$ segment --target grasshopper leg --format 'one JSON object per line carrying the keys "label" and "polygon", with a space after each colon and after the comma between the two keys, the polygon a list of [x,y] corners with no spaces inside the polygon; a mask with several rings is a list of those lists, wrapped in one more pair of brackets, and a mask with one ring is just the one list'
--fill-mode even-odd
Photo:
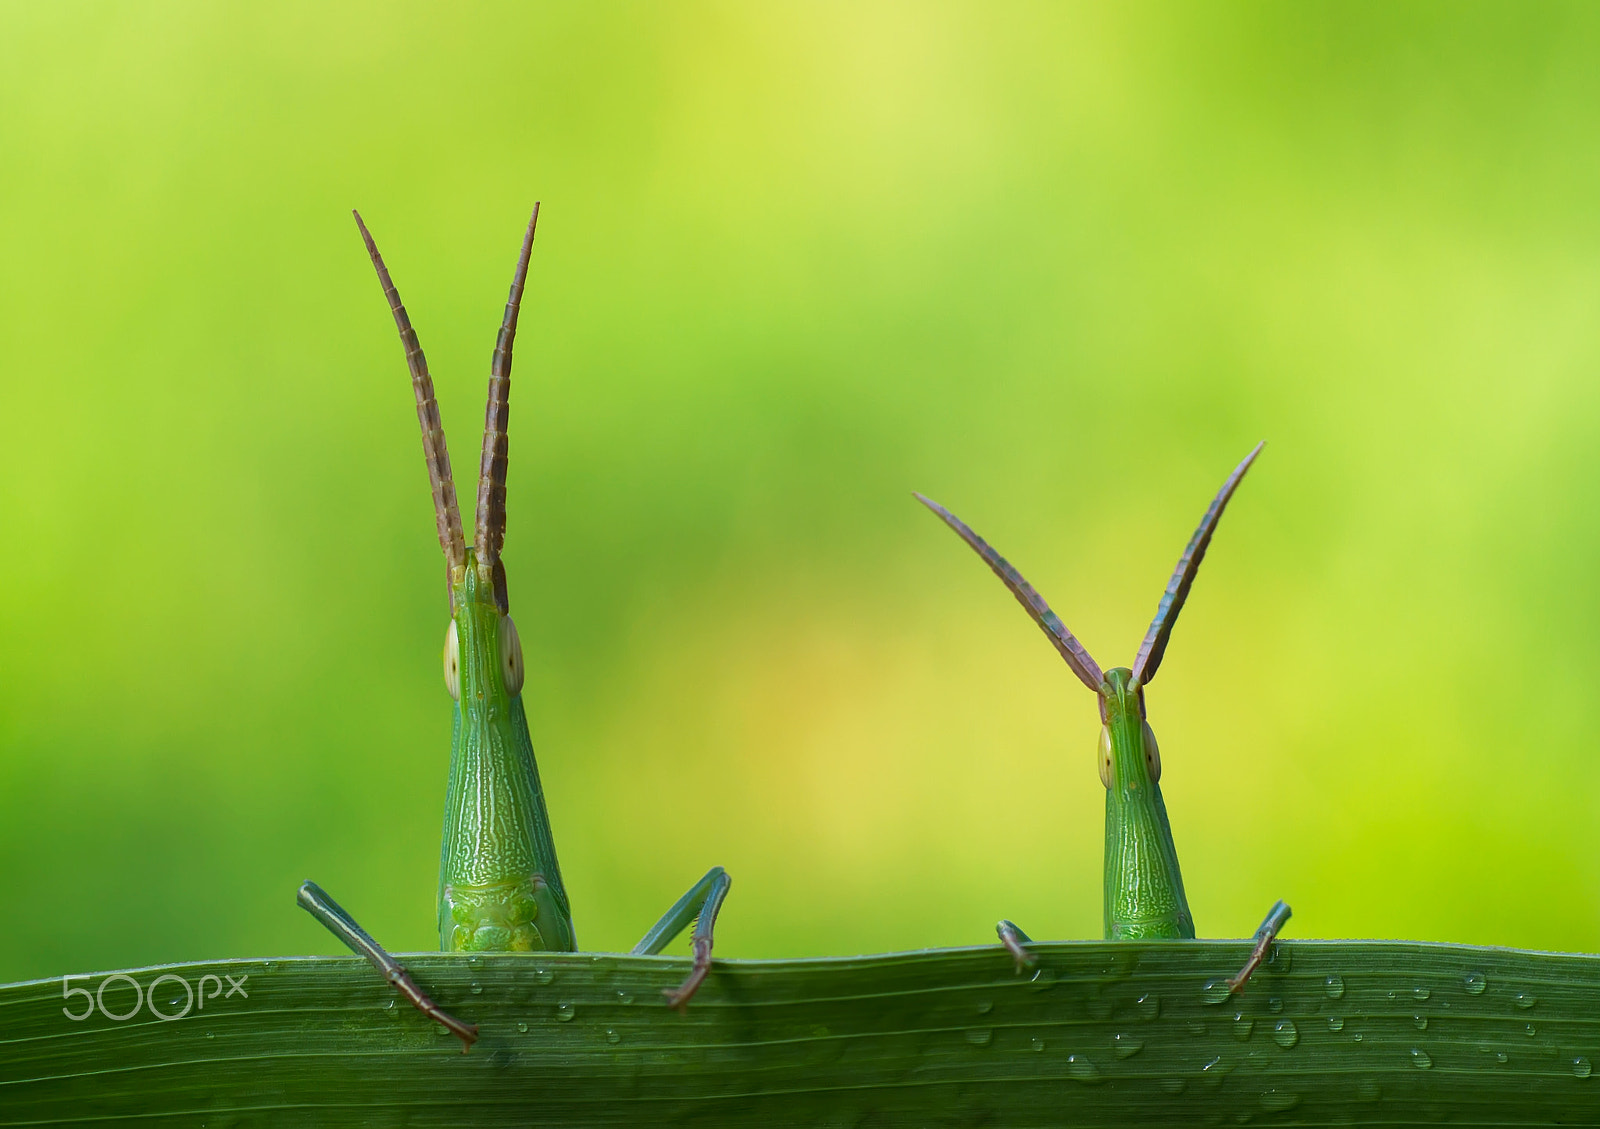
{"label": "grasshopper leg", "polygon": [[1254,947],[1246,963],[1237,976],[1227,980],[1230,995],[1242,990],[1254,972],[1264,960],[1273,942],[1292,914],[1290,907],[1280,899],[1274,905],[1254,935]]}
{"label": "grasshopper leg", "polygon": [[658,953],[692,921],[696,924],[692,935],[693,965],[690,975],[676,990],[664,990],[668,1005],[682,1012],[709,972],[715,920],[731,885],[731,878],[721,866],[713,868],[674,904],[631,951],[636,955],[652,955]]}
{"label": "grasshopper leg", "polygon": [[1009,919],[1003,919],[997,923],[996,931],[1001,943],[1013,957],[1019,974],[1024,968],[1033,967],[1038,959],[1023,946],[1033,940]]}
{"label": "grasshopper leg", "polygon": [[462,1041],[464,1055],[478,1037],[478,1026],[460,1021],[439,1007],[415,983],[404,968],[358,925],[354,919],[314,882],[305,881],[299,889],[296,899],[300,905],[354,951],[372,963],[398,992],[419,1010],[447,1028]]}

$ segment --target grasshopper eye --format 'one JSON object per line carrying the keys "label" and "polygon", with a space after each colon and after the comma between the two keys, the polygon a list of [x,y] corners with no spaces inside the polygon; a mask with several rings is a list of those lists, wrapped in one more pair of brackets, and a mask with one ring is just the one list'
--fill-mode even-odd
{"label": "grasshopper eye", "polygon": [[1144,754],[1148,773],[1152,783],[1158,783],[1161,775],[1161,763],[1158,745],[1152,729],[1146,720],[1143,724],[1143,738]]}
{"label": "grasshopper eye", "polygon": [[519,694],[523,686],[525,673],[523,654],[518,633],[511,616],[507,615],[500,618],[498,633],[502,675],[507,694],[513,697]]}
{"label": "grasshopper eye", "polygon": [[1112,761],[1112,751],[1111,736],[1108,727],[1103,725],[1099,743],[1098,760],[1099,774],[1103,784],[1108,790],[1112,787],[1111,779]]}
{"label": "grasshopper eye", "polygon": [[453,699],[459,700],[460,692],[460,654],[458,629],[456,621],[453,617],[447,629],[443,654],[443,663],[445,684]]}

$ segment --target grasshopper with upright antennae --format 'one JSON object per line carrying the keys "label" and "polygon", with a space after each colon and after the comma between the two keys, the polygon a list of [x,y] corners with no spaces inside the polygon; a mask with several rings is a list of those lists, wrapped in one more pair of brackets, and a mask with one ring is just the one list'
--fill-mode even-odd
{"label": "grasshopper with upright antennae", "polygon": [[[516,627],[509,614],[506,575],[501,555],[504,540],[510,375],[519,312],[539,211],[537,203],[528,224],[492,358],[472,546],[466,544],[439,410],[424,353],[384,261],[358,212],[354,216],[399,331],[411,377],[446,569],[451,615],[445,638],[444,679],[455,705],[439,884],[438,923],[441,951],[492,952],[577,951],[571,913],[561,876],[523,704],[524,660]],[[655,955],[693,920],[693,970],[681,986],[665,993],[670,1006],[682,1009],[709,973],[714,923],[731,881],[722,867],[714,867],[665,914],[632,951]],[[299,903],[360,954],[368,957],[418,1009],[447,1025],[469,1048],[476,1030],[441,1011],[355,921],[311,882],[302,886]]]}
{"label": "grasshopper with upright antennae", "polygon": [[[1211,503],[1174,570],[1132,667],[1103,670],[1020,573],[953,513],[919,493],[914,496],[947,523],[987,563],[1052,642],[1075,675],[1097,696],[1102,724],[1098,758],[1099,775],[1106,791],[1103,911],[1106,940],[1196,937],[1160,785],[1161,761],[1156,738],[1146,718],[1144,691],[1158,670],[1177,619],[1223,511],[1243,477],[1265,444],[1258,444],[1231,473]],[[1243,970],[1228,982],[1231,993],[1242,989],[1292,912],[1279,900],[1255,934],[1255,946]],[[1020,965],[1033,963],[1025,947],[1030,938],[1008,920],[996,926],[1001,941]]]}

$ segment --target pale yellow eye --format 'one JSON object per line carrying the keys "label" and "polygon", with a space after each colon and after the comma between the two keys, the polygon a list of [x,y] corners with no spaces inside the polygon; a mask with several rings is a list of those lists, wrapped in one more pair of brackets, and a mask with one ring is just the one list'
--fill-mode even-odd
{"label": "pale yellow eye", "polygon": [[503,681],[508,695],[514,697],[519,694],[523,686],[525,674],[523,654],[518,633],[511,616],[507,615],[500,619],[498,633]]}
{"label": "pale yellow eye", "polygon": [[1158,745],[1152,729],[1146,720],[1143,724],[1143,740],[1144,752],[1148,774],[1152,783],[1158,783],[1161,775],[1161,763]]}
{"label": "pale yellow eye", "polygon": [[1100,777],[1104,786],[1109,790],[1112,785],[1112,749],[1111,736],[1108,727],[1103,725],[1099,743],[1098,764]]}
{"label": "pale yellow eye", "polygon": [[460,690],[460,658],[459,635],[456,621],[452,619],[448,625],[443,654],[443,661],[445,684],[453,699],[459,700]]}

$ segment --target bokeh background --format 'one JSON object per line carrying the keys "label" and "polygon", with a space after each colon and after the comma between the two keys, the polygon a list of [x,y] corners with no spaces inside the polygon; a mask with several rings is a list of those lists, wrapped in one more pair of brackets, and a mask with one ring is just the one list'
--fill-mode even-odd
{"label": "bokeh background", "polygon": [[982,565],[909,496],[917,488],[952,506],[1022,568],[1105,666],[1129,663],[1177,554],[1221,478],[1258,438],[1269,446],[1229,510],[1149,699],[1180,856],[1201,935],[1246,936],[1275,897],[1294,904],[1291,933],[1600,950],[1600,67],[1600,8],[1572,5],[847,4],[4,5],[0,14],[0,841],[0,981],[183,959],[341,951],[292,901],[299,880],[316,877],[394,949],[430,949],[450,710],[438,663],[448,610],[403,354],[348,212],[361,207],[392,267],[432,362],[460,479],[472,480],[489,355],[528,208],[543,200],[514,383],[507,562],[540,764],[583,946],[624,949],[713,862],[734,874],[716,951],[727,958],[827,954],[988,942],[1001,915],[1048,939],[1099,936],[1102,817],[1093,700]]}

